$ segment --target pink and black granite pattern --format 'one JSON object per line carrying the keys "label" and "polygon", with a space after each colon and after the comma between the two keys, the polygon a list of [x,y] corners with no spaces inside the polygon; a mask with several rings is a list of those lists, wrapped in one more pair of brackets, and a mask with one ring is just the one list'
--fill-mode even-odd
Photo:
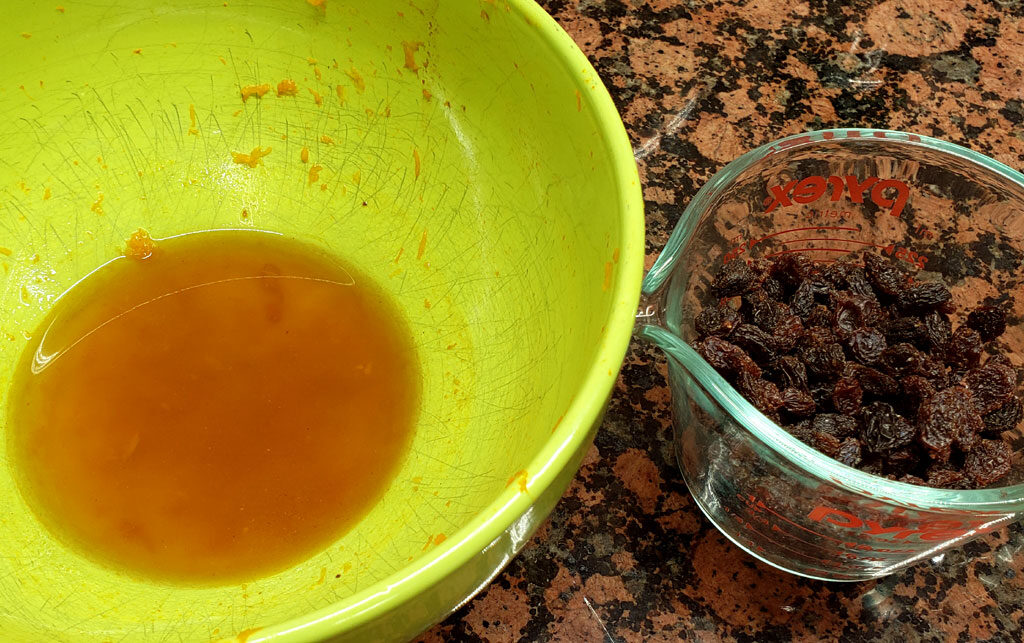
{"label": "pink and black granite pattern", "polygon": [[[859,126],[910,130],[967,145],[1019,169],[1024,167],[1024,3],[1019,0],[891,0],[881,3],[850,1],[753,0],[738,3],[666,0],[547,0],[544,4],[583,49],[602,76],[624,117],[644,178],[649,267],[691,197],[714,172],[744,151],[787,134],[826,127]],[[670,446],[670,411],[664,358],[652,347],[636,343],[630,350],[605,422],[577,478],[545,526],[493,584],[453,616],[420,637],[421,641],[674,641],[678,640],[1021,641],[1024,635],[1024,528],[1019,524],[945,555],[946,559],[871,583],[829,584],[805,580],[773,570],[736,549],[702,517],[679,478]]]}

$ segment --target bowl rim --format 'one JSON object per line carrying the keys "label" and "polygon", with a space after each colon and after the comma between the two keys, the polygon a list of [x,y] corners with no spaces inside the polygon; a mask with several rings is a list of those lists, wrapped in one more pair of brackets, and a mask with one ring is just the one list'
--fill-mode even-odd
{"label": "bowl rim", "polygon": [[[769,449],[810,475],[858,494],[890,504],[914,509],[976,513],[991,512],[993,517],[1024,510],[1024,483],[1006,486],[972,490],[936,489],[887,479],[845,465],[825,455],[788,433],[749,402],[690,346],[669,329],[650,325],[640,330],[640,334],[659,344],[692,375],[717,404]],[[692,198],[665,247],[644,279],[642,293],[645,300],[659,301],[664,298],[674,267],[706,208],[741,173],[769,156],[820,145],[881,143],[898,146],[921,147],[959,158],[995,173],[1024,193],[1024,175],[1003,163],[968,148],[936,138],[909,132],[869,128],[836,128],[794,134],[757,147],[725,165]]]}
{"label": "bowl rim", "polygon": [[[262,628],[249,636],[250,643],[272,640],[305,641],[321,640],[370,623],[386,615],[435,585],[476,556],[533,506],[534,500],[555,483],[560,473],[568,466],[575,452],[588,441],[592,429],[602,416],[632,336],[644,267],[645,245],[643,194],[632,147],[616,106],[593,66],[567,32],[533,0],[506,0],[512,15],[518,15],[552,53],[549,61],[562,67],[589,110],[593,110],[594,120],[606,148],[619,193],[616,206],[619,211],[619,259],[609,290],[612,302],[607,322],[582,382],[553,433],[524,469],[530,472],[523,489],[508,484],[502,493],[445,541],[391,575],[327,607]],[[438,622],[489,584],[485,582],[434,622]],[[512,556],[503,557],[503,568]]]}

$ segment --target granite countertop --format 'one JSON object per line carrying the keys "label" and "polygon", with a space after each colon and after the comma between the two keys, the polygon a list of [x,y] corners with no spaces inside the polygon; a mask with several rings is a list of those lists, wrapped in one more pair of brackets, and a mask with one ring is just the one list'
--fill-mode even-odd
{"label": "granite countertop", "polygon": [[[691,196],[715,171],[746,150],[779,137],[811,129],[852,126],[902,129],[944,138],[988,154],[1016,168],[1024,167],[1024,7],[1022,0],[890,0],[886,2],[773,0],[738,2],[658,0],[548,0],[542,4],[572,36],[597,68],[622,114],[639,163],[647,214],[647,267],[651,265]],[[788,575],[762,564],[732,545],[700,513],[679,477],[670,446],[671,422],[664,356],[648,345],[632,344],[602,427],[569,491],[526,548],[490,586],[452,616],[420,637],[421,641],[619,641],[844,639],[860,641],[975,640],[1020,641],[1024,636],[1024,527],[1019,523],[903,573],[864,583],[823,583]]]}

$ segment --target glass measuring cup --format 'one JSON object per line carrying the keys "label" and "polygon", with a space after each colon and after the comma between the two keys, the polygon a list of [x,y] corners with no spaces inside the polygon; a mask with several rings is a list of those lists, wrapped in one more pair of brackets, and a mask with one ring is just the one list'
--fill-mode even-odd
{"label": "glass measuring cup", "polygon": [[694,197],[643,284],[639,334],[657,344],[667,354],[674,418],[676,451],[683,477],[698,505],[719,530],[752,555],[785,571],[823,580],[862,580],[889,574],[1017,520],[1024,511],[1024,437],[1018,427],[1010,438],[1014,452],[1013,471],[996,489],[946,490],[900,483],[845,466],[796,439],[757,410],[687,344],[695,338],[693,320],[713,276],[725,262],[799,252],[825,263],[852,252],[877,252],[915,266],[918,278],[944,279],[959,310],[951,318],[955,328],[970,309],[982,302],[1012,302],[1008,329],[1001,339],[1018,371],[1024,363],[1024,290],[1024,175],[972,150],[927,137],[893,131],[842,129],[790,136],[747,153],[720,170]]}

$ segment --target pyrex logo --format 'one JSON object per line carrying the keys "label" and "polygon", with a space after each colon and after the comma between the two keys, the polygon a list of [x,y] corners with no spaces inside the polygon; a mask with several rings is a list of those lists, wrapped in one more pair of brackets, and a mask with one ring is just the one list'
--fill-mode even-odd
{"label": "pyrex logo", "polygon": [[845,193],[853,203],[864,203],[865,195],[880,208],[889,208],[891,216],[900,217],[909,195],[909,189],[906,183],[895,179],[881,179],[877,177],[868,177],[861,182],[854,175],[838,176],[832,175],[827,177],[819,176],[811,176],[768,188],[769,195],[765,200],[765,213],[769,213],[781,206],[790,206],[794,203],[803,204],[812,203],[825,195],[830,186],[829,201],[837,202]]}

